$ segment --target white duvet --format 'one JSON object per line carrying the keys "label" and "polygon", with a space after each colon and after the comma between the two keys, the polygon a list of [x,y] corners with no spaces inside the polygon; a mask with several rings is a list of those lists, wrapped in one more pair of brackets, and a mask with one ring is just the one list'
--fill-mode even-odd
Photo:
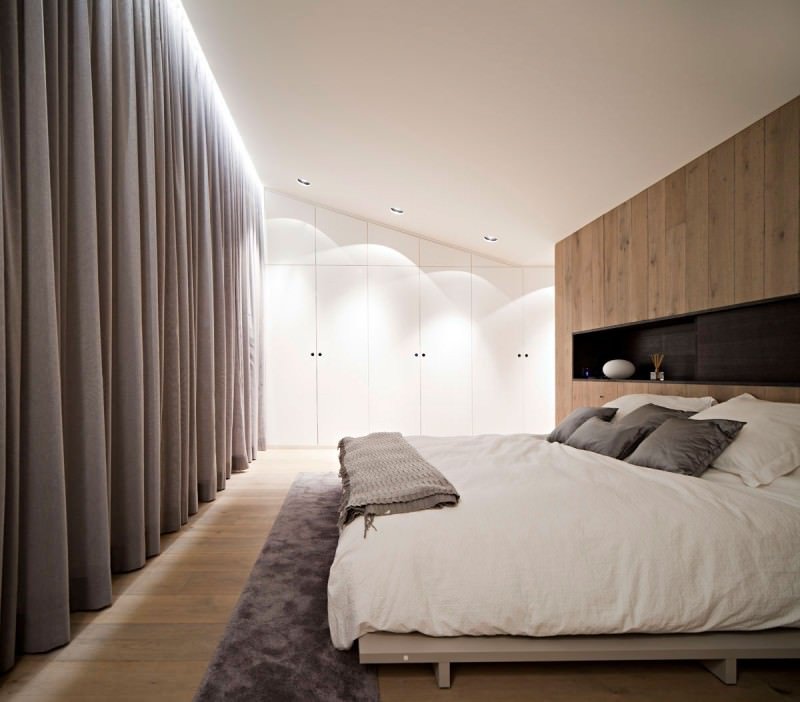
{"label": "white duvet", "polygon": [[492,436],[456,438],[409,437],[408,441],[455,485],[462,498],[457,507],[377,518],[366,539],[361,517],[343,530],[329,575],[328,606],[331,635],[336,648],[348,649],[356,638],[370,631],[419,632],[434,636],[509,634],[535,636],[637,632],[695,632],[709,630],[750,630],[800,624],[800,475],[781,478],[768,488],[748,488],[737,478],[710,471],[701,479],[638,467],[560,444],[551,444],[528,435]]}

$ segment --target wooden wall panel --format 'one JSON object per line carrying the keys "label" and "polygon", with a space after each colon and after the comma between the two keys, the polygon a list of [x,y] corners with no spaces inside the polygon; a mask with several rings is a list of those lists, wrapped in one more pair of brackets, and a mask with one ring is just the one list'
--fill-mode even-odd
{"label": "wooden wall panel", "polygon": [[631,237],[631,219],[632,201],[627,201],[603,216],[603,247],[604,285],[602,293],[604,302],[603,324],[606,326],[625,323],[635,318],[635,301],[630,299],[630,292],[635,281],[631,280],[631,274],[635,266],[634,255],[644,250],[641,245],[632,246]]}
{"label": "wooden wall panel", "polygon": [[800,402],[800,388],[749,386],[711,386],[688,384],[572,382],[572,332],[714,308],[800,292],[800,96],[792,101],[617,207],[556,246],[557,309],[557,411],[560,419],[573,408],[573,403],[597,404],[615,394],[638,392],[697,395],[711,394],[723,400],[747,391],[764,399]]}
{"label": "wooden wall panel", "polygon": [[686,169],[682,168],[666,177],[665,194],[665,240],[664,249],[665,257],[661,264],[665,269],[662,276],[665,283],[663,300],[665,304],[663,315],[679,314],[687,311],[686,302]]}
{"label": "wooden wall panel", "polygon": [[572,333],[573,329],[572,310],[572,259],[571,250],[574,245],[574,236],[557,243],[555,247],[555,291],[556,357],[555,361],[556,383],[556,421],[560,422],[572,409]]}
{"label": "wooden wall panel", "polygon": [[626,323],[640,319],[647,315],[647,295],[643,293],[647,288],[648,249],[647,244],[647,222],[648,216],[647,193],[643,192],[608,213],[602,218],[604,235],[603,250],[604,286],[601,292],[604,302],[603,325],[607,326]]}
{"label": "wooden wall panel", "polygon": [[760,399],[778,402],[787,402],[800,403],[800,388],[792,387],[754,387],[747,391]]}
{"label": "wooden wall panel", "polygon": [[739,303],[764,298],[764,120],[761,120],[734,137],[735,150],[734,203],[734,302]]}
{"label": "wooden wall panel", "polygon": [[653,393],[651,386],[651,384],[639,382],[626,382],[619,384],[622,386],[615,389],[616,396],[632,394],[644,394]]}
{"label": "wooden wall panel", "polygon": [[619,300],[618,290],[620,282],[620,277],[624,268],[620,258],[620,234],[619,230],[620,208],[615,208],[602,217],[604,234],[603,247],[603,326],[619,324],[623,316],[618,308]]}
{"label": "wooden wall panel", "polygon": [[572,250],[574,277],[577,283],[573,288],[573,330],[578,331],[603,327],[603,270],[603,220],[600,218],[582,228],[572,238],[576,241]]}
{"label": "wooden wall panel", "polygon": [[707,153],[689,164],[686,169],[686,236],[685,301],[687,310],[707,309],[709,301],[709,251],[708,228],[709,205],[708,186],[708,172],[709,158]]}
{"label": "wooden wall panel", "polygon": [[720,307],[734,303],[734,139],[729,139],[709,152],[708,198],[708,219],[709,307]]}
{"label": "wooden wall panel", "polygon": [[764,200],[765,234],[764,259],[764,295],[768,297],[790,294],[798,289],[800,282],[800,220],[798,213],[800,186],[800,97],[766,117],[765,129]]}
{"label": "wooden wall panel", "polygon": [[744,393],[749,393],[759,399],[778,402],[789,402],[800,403],[800,388],[772,386],[728,385],[710,385],[687,383],[675,383],[619,382],[577,381],[572,384],[572,407],[599,406],[624,395],[637,394],[668,395],[676,395],[688,397],[699,397],[712,396],[721,403]]}
{"label": "wooden wall panel", "polygon": [[572,383],[572,408],[585,407],[595,407],[600,406],[622,394],[620,391],[620,383],[612,381],[605,382],[599,381],[581,381]]}
{"label": "wooden wall panel", "polygon": [[647,190],[648,210],[648,306],[648,318],[656,318],[667,314],[665,296],[666,283],[665,279],[666,269],[664,262],[666,257],[665,248],[665,181],[661,180]]}
{"label": "wooden wall panel", "polygon": [[626,304],[626,322],[638,321],[648,317],[648,239],[647,235],[648,219],[648,191],[643,191],[634,197],[631,201],[629,242],[628,247],[627,271],[623,278],[625,284]]}
{"label": "wooden wall panel", "polygon": [[[590,382],[572,382],[572,401],[571,408],[585,407],[598,405],[593,401],[593,396],[595,392],[594,383]],[[561,422],[561,419],[556,420]]]}

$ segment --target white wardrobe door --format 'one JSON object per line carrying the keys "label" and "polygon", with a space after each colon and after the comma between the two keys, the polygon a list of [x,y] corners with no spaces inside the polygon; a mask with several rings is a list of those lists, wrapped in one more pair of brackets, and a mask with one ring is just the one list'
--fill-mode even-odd
{"label": "white wardrobe door", "polygon": [[318,444],[334,447],[343,436],[361,436],[369,432],[368,415],[368,345],[367,266],[317,266],[317,370]]}
{"label": "white wardrobe door", "polygon": [[368,265],[394,265],[415,266],[419,265],[420,240],[416,237],[373,223],[368,223]]}
{"label": "white wardrobe door", "polygon": [[522,292],[522,270],[518,268],[473,267],[472,292],[473,336],[472,352],[473,382],[473,430],[474,434],[493,433],[515,433],[523,431],[523,379],[524,371],[522,314],[520,299]]}
{"label": "white wardrobe door", "polygon": [[315,264],[315,210],[313,206],[273,192],[266,191],[265,199],[267,253],[267,264]]}
{"label": "white wardrobe door", "polygon": [[555,425],[555,324],[553,268],[525,268],[524,275],[524,287],[523,310],[525,335],[524,352],[529,355],[525,360],[524,402],[525,420],[525,431],[535,433],[549,433]]}
{"label": "white wardrobe door", "polygon": [[444,245],[422,239],[419,241],[420,254],[419,252],[420,266],[425,267],[455,267],[453,268],[470,267],[472,264],[472,257],[470,253]]}
{"label": "white wardrobe door", "polygon": [[412,266],[370,266],[368,272],[369,318],[369,417],[370,431],[398,431],[412,436],[420,433],[420,361],[419,334],[419,268]]}
{"label": "white wardrobe door", "polygon": [[317,444],[316,376],[315,267],[309,265],[268,265],[265,272],[266,295],[265,325],[266,329],[266,403],[267,443],[271,446],[308,446]]}
{"label": "white wardrobe door", "polygon": [[429,268],[422,269],[420,281],[421,287],[421,352],[425,354],[421,362],[421,433],[428,435],[447,436],[470,435],[472,430],[471,333],[471,274],[469,268]]}
{"label": "white wardrobe door", "polygon": [[367,265],[367,222],[346,215],[322,208],[316,207],[316,261],[318,265]]}

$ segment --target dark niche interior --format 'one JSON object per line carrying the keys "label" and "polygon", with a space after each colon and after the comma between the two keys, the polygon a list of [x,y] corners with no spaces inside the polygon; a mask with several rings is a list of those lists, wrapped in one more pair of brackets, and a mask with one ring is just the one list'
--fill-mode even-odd
{"label": "dark niche interior", "polygon": [[665,354],[662,366],[667,381],[728,384],[800,385],[800,294],[788,297],[589,331],[573,333],[573,378],[584,378],[587,367],[590,378],[603,378],[602,365],[610,359],[627,359],[635,365],[636,370],[631,380],[649,380],[652,367],[650,355],[658,352]]}

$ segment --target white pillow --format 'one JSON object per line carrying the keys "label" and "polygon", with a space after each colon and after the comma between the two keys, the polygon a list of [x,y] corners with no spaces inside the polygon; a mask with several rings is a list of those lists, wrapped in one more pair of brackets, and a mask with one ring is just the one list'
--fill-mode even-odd
{"label": "white pillow", "polygon": [[762,401],[746,393],[693,415],[692,419],[733,419],[747,422],[736,438],[714,462],[713,467],[739,476],[746,485],[753,487],[769,484],[777,478],[790,473],[800,466],[800,404]]}
{"label": "white pillow", "polygon": [[717,401],[712,397],[708,396],[698,398],[669,395],[645,394],[632,394],[621,396],[604,404],[603,407],[617,407],[618,411],[612,420],[614,422],[645,404],[655,404],[659,406],[677,410],[698,412],[715,405]]}

